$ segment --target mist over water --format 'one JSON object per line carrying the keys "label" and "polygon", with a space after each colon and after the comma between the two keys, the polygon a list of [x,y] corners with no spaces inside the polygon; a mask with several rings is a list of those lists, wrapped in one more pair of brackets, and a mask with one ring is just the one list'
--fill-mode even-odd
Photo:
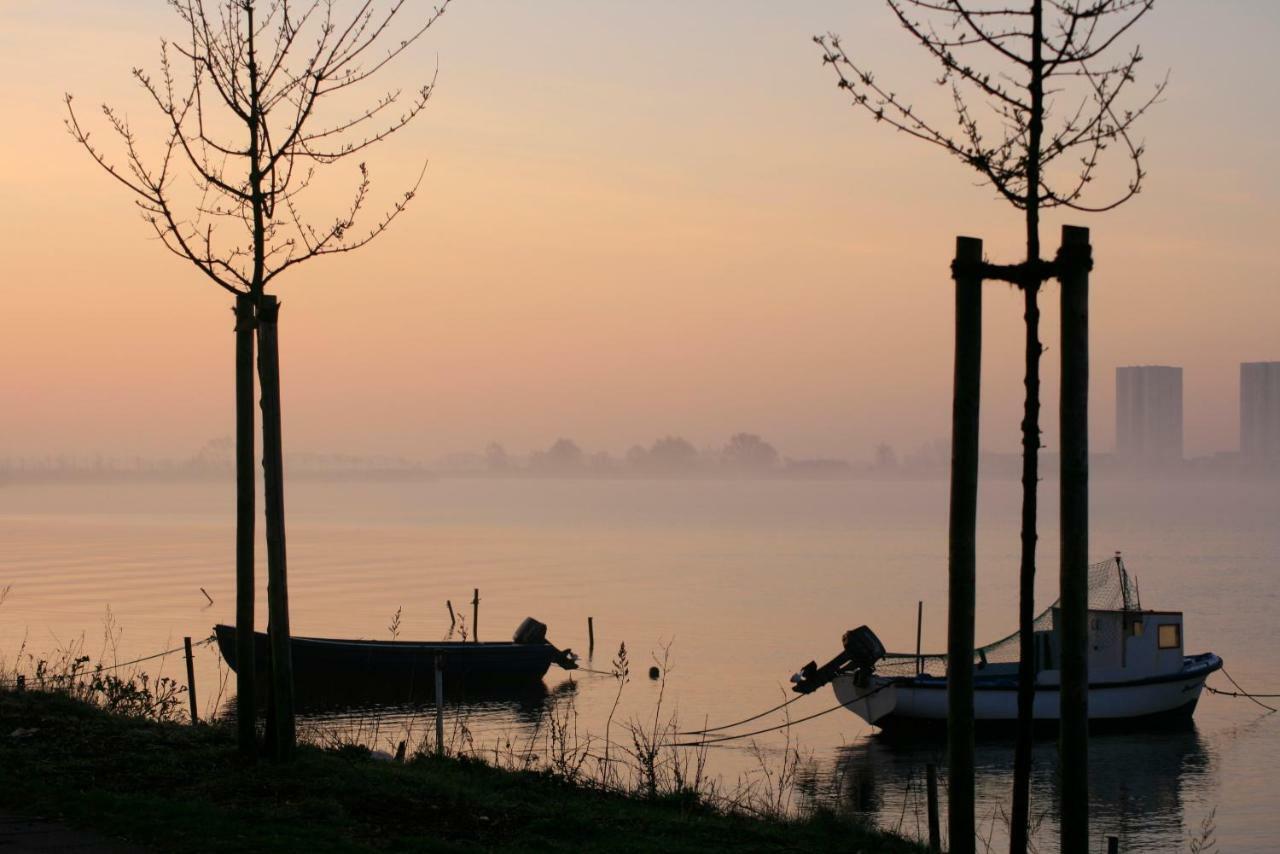
{"label": "mist over water", "polygon": [[[624,640],[633,666],[615,722],[652,715],[659,685],[644,678],[651,656],[670,645],[666,702],[686,729],[740,719],[784,700],[787,677],[806,661],[832,655],[843,630],[868,623],[893,651],[914,648],[916,601],[924,600],[924,650],[945,649],[947,483],[942,479],[873,481],[518,479],[444,479],[409,483],[291,481],[288,485],[290,593],[295,634],[388,639],[392,615],[401,607],[401,639],[439,639],[449,627],[446,599],[469,617],[472,588],[480,588],[479,638],[504,640],[528,614],[548,623],[550,641],[586,654],[586,617],[596,620],[595,669],[606,670]],[[106,611],[123,630],[116,653],[122,660],[207,636],[215,622],[234,622],[232,483],[10,484],[0,489],[0,586],[13,585],[0,611],[0,654],[11,663],[21,645],[41,654],[82,635],[96,660]],[[1271,652],[1280,582],[1280,485],[1274,481],[1101,480],[1093,485],[1091,552],[1095,561],[1122,549],[1145,606],[1186,611],[1186,651],[1213,650],[1247,689],[1280,692],[1280,664]],[[1123,851],[1177,850],[1212,809],[1223,851],[1269,851],[1280,827],[1268,794],[1270,772],[1280,761],[1280,720],[1249,703],[1205,694],[1192,733],[1094,737],[1090,754],[1096,834],[1120,833]],[[793,729],[806,758],[802,798],[819,798],[912,834],[923,819],[923,769],[943,756],[942,744],[888,744],[852,714],[836,712]],[[1004,636],[1015,626],[1019,485],[987,478],[979,500],[978,643]],[[611,677],[552,670],[535,695],[461,705],[481,746],[530,735],[544,711],[573,697],[583,731],[600,736],[617,686]],[[995,839],[1004,837],[999,812],[1010,792],[1012,743],[979,744],[979,816]],[[1038,608],[1056,598],[1056,489],[1042,491]],[[350,712],[381,746],[429,730],[428,718],[401,708],[385,712],[375,733],[368,711]],[[1033,815],[1051,809],[1056,749],[1050,740],[1037,745]],[[744,744],[711,750],[712,771],[734,781],[758,765]],[[217,653],[200,650],[197,679],[202,706],[218,697]],[[795,718],[835,704],[824,690],[791,706]],[[1052,811],[1043,817],[1038,834],[1051,846],[1057,835]],[[757,741],[775,759],[786,744],[780,735]],[[259,627],[265,626],[265,575],[259,568]],[[162,665],[181,680],[181,659],[174,656]],[[312,716],[312,726],[339,726],[344,720]]]}

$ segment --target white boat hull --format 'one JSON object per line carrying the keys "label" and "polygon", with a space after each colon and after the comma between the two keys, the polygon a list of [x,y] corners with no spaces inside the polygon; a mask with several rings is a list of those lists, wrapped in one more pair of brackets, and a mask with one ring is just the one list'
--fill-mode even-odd
{"label": "white boat hull", "polygon": [[[1182,670],[1162,677],[1124,682],[1091,684],[1088,697],[1090,721],[1099,724],[1189,718],[1202,691],[1206,678],[1221,667],[1221,659],[1212,653],[1186,659]],[[885,728],[907,725],[941,726],[946,720],[948,705],[945,679],[927,676],[909,678],[874,676],[863,686],[856,685],[853,674],[846,673],[833,678],[832,685],[838,700],[868,723]],[[1005,678],[984,681],[980,675],[974,682],[975,719],[981,725],[1017,721],[1017,691],[1013,680]],[[1059,718],[1059,692],[1056,684],[1038,684],[1034,700],[1034,720],[1043,723],[1055,723]]]}

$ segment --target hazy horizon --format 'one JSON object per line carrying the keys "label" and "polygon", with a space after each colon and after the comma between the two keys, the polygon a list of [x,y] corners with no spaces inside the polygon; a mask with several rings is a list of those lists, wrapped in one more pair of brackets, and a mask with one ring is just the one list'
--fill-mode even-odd
{"label": "hazy horizon", "polygon": [[[317,263],[281,280],[285,448],[415,456],[504,444],[510,449],[544,448],[563,435],[588,448],[623,449],[675,430],[700,448],[742,430],[760,434],[792,456],[865,459],[881,441],[907,451],[949,434],[952,301],[948,269],[955,234],[982,236],[994,261],[1021,260],[1019,215],[955,162],[870,122],[846,105],[810,36],[832,29],[884,79],[926,108],[937,104],[933,65],[878,5],[846,3],[514,3],[457,3],[388,76],[386,85],[414,85],[440,67],[437,94],[420,121],[367,157],[381,199],[410,184],[425,156],[431,160],[419,198],[385,238],[355,255]],[[70,454],[181,455],[232,429],[232,323],[229,297],[154,244],[123,190],[101,174],[62,129],[64,90],[96,121],[95,104],[109,100],[145,128],[151,115],[129,77],[130,66],[156,69],[160,36],[177,34],[176,19],[164,4],[106,0],[65,15],[54,3],[10,2],[0,43],[0,91],[18,128],[0,142],[9,171],[0,274],[9,285],[0,392],[9,402],[3,453],[12,457]],[[1166,363],[1184,367],[1186,456],[1236,448],[1239,362],[1280,359],[1280,292],[1269,256],[1280,169],[1270,151],[1279,125],[1269,46],[1280,36],[1280,5],[1162,2],[1131,40],[1145,49],[1137,88],[1144,92],[1171,69],[1169,94],[1141,123],[1150,177],[1145,192],[1115,213],[1046,218],[1042,238],[1052,253],[1063,221],[1094,231],[1092,446],[1103,453],[1114,446],[1113,367]],[[1022,299],[1009,288],[987,288],[982,448],[995,453],[1017,452],[1022,399]],[[1043,304],[1045,445],[1056,444],[1057,286],[1049,284]]]}

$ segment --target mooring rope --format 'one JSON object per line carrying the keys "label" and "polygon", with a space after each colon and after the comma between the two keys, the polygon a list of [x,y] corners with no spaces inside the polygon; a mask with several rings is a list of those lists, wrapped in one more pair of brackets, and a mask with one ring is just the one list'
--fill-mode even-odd
{"label": "mooring rope", "polygon": [[740,734],[728,735],[688,742],[676,742],[662,746],[675,748],[707,746],[761,735],[789,728],[792,726],[807,722],[844,708],[850,708],[854,704],[862,701],[889,687],[894,683],[886,682],[873,690],[847,703],[843,702],[822,711],[794,720],[788,720],[775,726]]}
{"label": "mooring rope", "polygon": [[[130,661],[114,664],[110,666],[97,665],[91,670],[87,670],[70,674],[56,676],[50,678],[80,678],[92,676],[156,659],[181,652],[185,652],[185,643],[184,645]],[[216,637],[211,637],[192,644],[192,648],[206,646],[216,641]]]}
{"label": "mooring rope", "polygon": [[702,735],[734,728],[743,724],[751,722],[780,710],[809,695],[799,694],[767,710],[735,722],[699,730],[677,732],[676,735],[683,736]]}
{"label": "mooring rope", "polygon": [[1237,688],[1237,692],[1225,691],[1216,689],[1206,683],[1204,687],[1212,693],[1225,696],[1238,697],[1246,697],[1261,707],[1275,713],[1277,709],[1261,702],[1258,698],[1264,698],[1269,699],[1280,698],[1280,694],[1253,694],[1244,690],[1223,667],[1220,672]]}

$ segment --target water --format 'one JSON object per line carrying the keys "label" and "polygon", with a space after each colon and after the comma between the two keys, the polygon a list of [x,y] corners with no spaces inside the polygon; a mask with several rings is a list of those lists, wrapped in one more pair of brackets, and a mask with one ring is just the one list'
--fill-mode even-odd
{"label": "water", "polygon": [[[440,639],[448,628],[447,599],[469,617],[472,588],[481,588],[480,638],[505,639],[526,614],[549,623],[551,641],[585,653],[587,616],[596,618],[595,668],[605,670],[624,640],[633,663],[611,735],[626,742],[617,722],[652,717],[660,686],[645,676],[652,657],[670,649],[665,704],[687,726],[735,720],[780,702],[789,675],[805,662],[835,654],[842,630],[867,622],[893,650],[914,647],[916,602],[923,599],[925,651],[945,649],[946,483],[938,482],[448,480],[419,483],[332,483],[293,481],[288,485],[290,582],[293,628],[297,634],[385,638],[394,612],[402,607],[401,638]],[[232,484],[199,484],[6,485],[0,488],[0,586],[13,585],[0,611],[0,655],[12,658],[21,644],[42,653],[81,635],[96,657],[107,611],[122,630],[115,653],[122,660],[207,636],[213,623],[234,621]],[[1095,560],[1122,548],[1147,607],[1184,609],[1187,651],[1214,650],[1241,683],[1258,691],[1280,691],[1280,664],[1273,653],[1280,574],[1280,484],[1135,483],[1104,480],[1094,485],[1092,545]],[[1124,851],[1177,851],[1213,810],[1223,851],[1271,851],[1280,826],[1268,786],[1280,759],[1280,715],[1268,716],[1247,701],[1205,696],[1192,733],[1098,737],[1090,744],[1095,833],[1122,835]],[[913,835],[923,828],[923,765],[942,758],[941,744],[887,744],[852,714],[840,711],[794,728],[805,761],[803,798],[822,798]],[[613,678],[551,670],[544,694],[466,705],[467,724],[483,747],[529,737],[545,711],[574,698],[581,731],[601,735],[617,689]],[[978,642],[1004,636],[1013,626],[1016,598],[1018,488],[1012,482],[987,482],[980,499]],[[1000,809],[1008,800],[1013,745],[988,741],[979,747],[979,815],[986,835],[1003,840]],[[382,746],[430,731],[428,718],[399,710],[375,719],[367,712],[311,719],[310,725],[359,727]],[[1055,848],[1054,744],[1038,745],[1033,796],[1042,850]],[[1057,554],[1055,485],[1044,485],[1038,608],[1055,598]],[[752,750],[735,745],[711,751],[712,769],[731,784],[759,768]],[[197,679],[203,706],[218,699],[217,653],[199,651]],[[826,690],[791,707],[797,717],[835,704]],[[758,739],[767,761],[777,762],[786,743],[781,734]],[[166,673],[182,678],[181,659],[165,662]]]}

